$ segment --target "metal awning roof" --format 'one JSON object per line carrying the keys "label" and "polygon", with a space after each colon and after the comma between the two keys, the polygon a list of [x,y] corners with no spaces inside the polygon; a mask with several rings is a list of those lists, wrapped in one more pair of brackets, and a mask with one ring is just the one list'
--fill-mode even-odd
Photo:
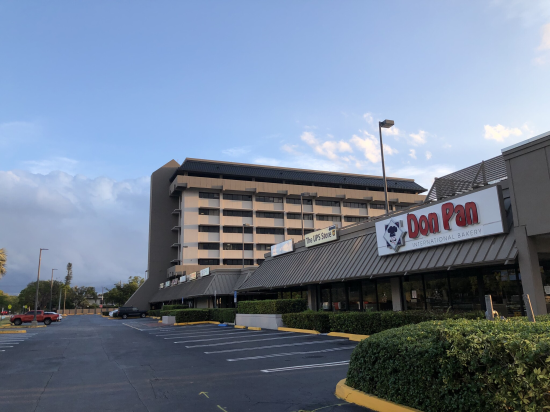
{"label": "metal awning roof", "polygon": [[274,288],[365,278],[407,274],[495,263],[513,262],[517,255],[517,248],[512,228],[509,233],[475,239],[382,257],[378,255],[375,232],[352,238],[265,260],[249,279],[240,286],[240,291]]}

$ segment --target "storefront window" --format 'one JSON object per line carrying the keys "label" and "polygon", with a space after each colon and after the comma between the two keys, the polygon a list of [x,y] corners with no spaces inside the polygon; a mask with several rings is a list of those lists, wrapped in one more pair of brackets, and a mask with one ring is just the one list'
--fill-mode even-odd
{"label": "storefront window", "polygon": [[[374,311],[378,310],[376,291],[376,285],[373,281],[367,280],[363,280],[362,282],[363,306],[363,310],[367,311],[370,310],[374,310]],[[351,301],[351,296],[350,299]]]}
{"label": "storefront window", "polygon": [[361,282],[350,282],[348,287],[349,303],[349,311],[361,311]]}
{"label": "storefront window", "polygon": [[334,311],[348,310],[347,303],[345,285],[343,282],[338,284],[333,284],[331,290],[332,306]]}
{"label": "storefront window", "polygon": [[384,311],[386,310],[389,311],[393,310],[392,297],[391,286],[390,279],[382,279],[377,281],[377,292],[378,298],[379,310]]}
{"label": "storefront window", "polygon": [[493,309],[497,311],[499,315],[507,317],[518,316],[522,316],[522,301],[521,303],[522,290],[518,275],[514,269],[508,269],[504,270],[492,270],[484,274],[483,278],[485,291],[485,295],[492,295]]}
{"label": "storefront window", "polygon": [[449,288],[447,276],[447,273],[441,273],[439,274],[431,273],[424,275],[427,309],[432,310],[446,310],[450,307],[449,292]]}
{"label": "storefront window", "polygon": [[542,279],[544,294],[546,301],[547,312],[550,313],[550,261],[541,262],[542,266],[541,267],[541,271]]}
{"label": "storefront window", "polygon": [[451,297],[453,309],[461,311],[473,311],[482,309],[478,280],[477,275],[471,276],[467,276],[467,273],[463,272],[453,272],[450,275],[451,293]]}
{"label": "storefront window", "polygon": [[291,299],[292,297],[292,292],[288,291],[284,291],[286,292],[282,292],[283,299]]}
{"label": "storefront window", "polygon": [[411,275],[409,276],[405,276],[403,282],[403,291],[405,298],[405,310],[425,310],[425,303],[424,288],[422,279],[422,275]]}
{"label": "storefront window", "polygon": [[330,298],[331,292],[330,288],[323,288],[325,289],[321,289],[321,304],[322,310],[329,311],[331,310],[331,300]]}

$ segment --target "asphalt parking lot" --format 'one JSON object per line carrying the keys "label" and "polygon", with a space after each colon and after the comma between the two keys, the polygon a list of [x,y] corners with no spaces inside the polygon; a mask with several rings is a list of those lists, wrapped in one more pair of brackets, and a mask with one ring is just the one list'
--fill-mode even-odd
{"label": "asphalt parking lot", "polygon": [[367,410],[337,399],[333,394],[338,380],[345,378],[351,353],[356,343],[342,338],[266,330],[252,331],[214,325],[164,326],[153,319],[108,319],[93,315],[70,316],[46,328],[35,329],[18,342],[6,337],[5,347],[0,347],[0,366],[2,381],[0,388],[0,412],[17,411],[164,411],[276,411],[303,412],[307,411],[342,412]]}

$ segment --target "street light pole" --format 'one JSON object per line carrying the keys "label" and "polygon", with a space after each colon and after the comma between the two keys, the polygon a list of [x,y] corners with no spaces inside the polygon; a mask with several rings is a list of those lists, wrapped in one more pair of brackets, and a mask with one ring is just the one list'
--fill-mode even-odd
{"label": "street light pole", "polygon": [[49,249],[40,248],[39,259],[38,271],[36,289],[35,299],[34,312],[33,320],[31,324],[33,326],[37,326],[37,310],[38,300],[39,284],[40,274],[41,258],[41,254],[43,250],[47,250]]}
{"label": "street light pole", "polygon": [[52,307],[53,291],[53,271],[58,269],[52,269],[51,282],[51,286],[50,303],[50,312],[52,311]]}
{"label": "street light pole", "polygon": [[386,214],[389,213],[388,193],[385,169],[383,146],[382,134],[381,129],[384,128],[390,128],[394,125],[394,121],[385,119],[383,122],[379,122],[380,147],[381,151],[381,155],[383,174],[384,187],[385,201],[385,206]]}

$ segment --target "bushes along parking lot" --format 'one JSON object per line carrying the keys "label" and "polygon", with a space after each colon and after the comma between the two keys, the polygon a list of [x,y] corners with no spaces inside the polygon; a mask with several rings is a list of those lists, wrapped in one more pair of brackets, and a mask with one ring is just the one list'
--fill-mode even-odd
{"label": "bushes along parking lot", "polygon": [[302,312],[307,310],[307,299],[278,299],[276,300],[243,301],[238,303],[238,313],[243,314],[278,314]]}

